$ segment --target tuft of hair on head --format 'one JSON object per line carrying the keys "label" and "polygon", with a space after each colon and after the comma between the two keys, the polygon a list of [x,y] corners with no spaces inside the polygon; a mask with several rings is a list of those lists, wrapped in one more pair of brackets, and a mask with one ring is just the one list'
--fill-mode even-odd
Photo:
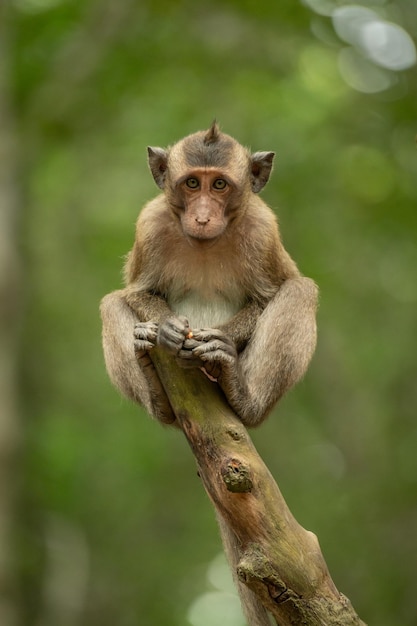
{"label": "tuft of hair on head", "polygon": [[213,121],[210,127],[207,131],[204,137],[204,144],[206,145],[210,145],[217,142],[219,140],[220,136],[220,130],[216,120],[213,120]]}

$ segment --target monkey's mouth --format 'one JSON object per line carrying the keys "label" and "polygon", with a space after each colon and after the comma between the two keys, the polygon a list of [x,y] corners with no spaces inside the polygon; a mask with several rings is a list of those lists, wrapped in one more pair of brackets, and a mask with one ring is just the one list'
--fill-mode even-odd
{"label": "monkey's mouth", "polygon": [[210,248],[216,244],[219,239],[220,239],[221,235],[219,235],[212,237],[186,234],[186,239],[190,246],[196,248]]}

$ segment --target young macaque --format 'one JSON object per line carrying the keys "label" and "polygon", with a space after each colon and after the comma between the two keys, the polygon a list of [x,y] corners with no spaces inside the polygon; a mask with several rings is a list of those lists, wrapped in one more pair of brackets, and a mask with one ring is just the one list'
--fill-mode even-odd
{"label": "young macaque", "polygon": [[[251,153],[213,124],[209,130],[190,135],[168,149],[148,148],[150,170],[162,193],[144,207],[137,221],[135,241],[125,267],[126,288],[107,295],[101,303],[104,353],[109,376],[122,393],[146,407],[151,414],[164,423],[175,423],[175,416],[149,355],[156,344],[174,356],[183,367],[198,367],[222,389],[231,407],[246,426],[256,426],[262,422],[282,395],[304,375],[315,348],[317,289],[313,281],[301,276],[294,262],[283,247],[274,213],[257,195],[269,179],[274,152]],[[244,610],[249,626],[266,626],[270,623],[267,613],[257,597],[244,584],[237,582]],[[219,515],[224,546],[235,577],[240,548],[234,535]]]}
{"label": "young macaque", "polygon": [[104,355],[109,376],[122,393],[141,404],[162,423],[173,423],[175,417],[149,356],[156,343],[174,356],[182,366],[200,368],[221,387],[231,407],[246,426],[256,426],[263,421],[276,403],[304,374],[315,349],[317,289],[313,281],[302,276],[281,242],[277,223],[273,212],[257,195],[269,179],[274,156],[273,152],[250,152],[213,124],[209,129],[186,137],[168,149],[148,148],[150,170],[162,193],[144,207],[137,221],[135,242],[128,256],[125,269],[126,287],[106,296],[101,303]]}

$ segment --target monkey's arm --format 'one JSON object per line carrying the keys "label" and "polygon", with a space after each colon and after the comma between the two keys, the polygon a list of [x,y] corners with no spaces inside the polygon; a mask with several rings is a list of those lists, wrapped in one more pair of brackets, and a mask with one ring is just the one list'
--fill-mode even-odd
{"label": "monkey's arm", "polygon": [[100,306],[103,327],[102,340],[106,366],[109,376],[113,383],[124,395],[145,407],[149,413],[164,423],[173,423],[175,418],[169,402],[149,355],[156,342],[158,327],[154,322],[139,322],[139,318],[132,308],[127,304],[126,290],[120,290],[111,293],[104,297]]}
{"label": "monkey's arm", "polygon": [[251,300],[227,322],[224,324],[220,325],[219,329],[232,340],[236,348],[237,352],[241,352],[246,346],[255,329],[258,319],[264,308],[258,301]]}
{"label": "monkey's arm", "polygon": [[166,301],[162,296],[144,291],[139,291],[135,285],[130,285],[125,288],[125,294],[126,302],[136,314],[141,322],[146,322],[151,321],[159,323],[173,314]]}
{"label": "monkey's arm", "polygon": [[[157,343],[172,355],[176,356],[183,347],[184,342],[190,330],[188,320],[182,316],[176,316],[170,308],[164,298],[160,295],[139,291],[129,286],[126,290],[126,301],[130,307],[134,310],[140,321],[135,325],[135,335],[136,339],[135,346],[137,356],[143,351],[148,351]],[[142,339],[142,335],[147,338],[144,342],[140,343]],[[156,331],[155,336],[152,336],[152,328]]]}

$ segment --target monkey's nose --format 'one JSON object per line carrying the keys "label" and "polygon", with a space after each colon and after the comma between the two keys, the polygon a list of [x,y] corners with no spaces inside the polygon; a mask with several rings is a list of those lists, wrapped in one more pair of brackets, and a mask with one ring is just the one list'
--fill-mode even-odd
{"label": "monkey's nose", "polygon": [[195,221],[200,225],[203,226],[210,222],[210,218],[208,217],[197,217],[199,216],[195,217]]}

